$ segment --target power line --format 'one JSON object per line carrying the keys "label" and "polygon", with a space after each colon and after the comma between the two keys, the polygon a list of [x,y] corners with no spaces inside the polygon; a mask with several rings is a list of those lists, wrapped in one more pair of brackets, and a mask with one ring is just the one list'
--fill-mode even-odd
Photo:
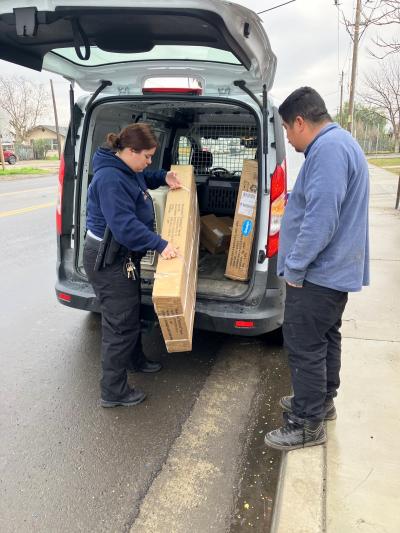
{"label": "power line", "polygon": [[297,0],[290,0],[286,2],[273,7],[256,13],[259,14],[265,13],[267,12],[278,8],[293,2]]}

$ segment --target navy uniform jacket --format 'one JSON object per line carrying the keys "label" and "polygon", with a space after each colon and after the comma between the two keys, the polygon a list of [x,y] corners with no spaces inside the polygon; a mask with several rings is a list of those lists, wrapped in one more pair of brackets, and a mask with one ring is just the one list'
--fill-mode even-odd
{"label": "navy uniform jacket", "polygon": [[154,213],[152,200],[146,191],[166,184],[165,179],[166,171],[164,170],[135,173],[118,157],[109,149],[100,148],[94,153],[93,162],[94,176],[88,190],[87,209],[87,228],[95,235],[102,238],[107,224],[108,225],[116,241],[131,251],[145,252],[149,250],[157,250],[160,254],[167,245],[166,241],[153,231]]}

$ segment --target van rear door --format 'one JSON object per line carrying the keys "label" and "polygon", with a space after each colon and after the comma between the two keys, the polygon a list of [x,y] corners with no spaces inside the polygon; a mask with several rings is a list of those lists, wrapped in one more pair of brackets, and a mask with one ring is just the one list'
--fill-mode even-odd
{"label": "van rear door", "polygon": [[112,80],[113,85],[103,91],[115,93],[134,94],[140,92],[147,77],[191,76],[203,83],[203,94],[230,94],[241,93],[241,89],[233,84],[235,80],[244,80],[251,91],[261,93],[264,84],[269,90],[274,78],[276,61],[259,17],[247,8],[220,0],[137,0],[133,2],[129,0],[90,0],[81,4],[67,0],[2,0],[0,7],[0,58],[37,70],[45,69],[76,81],[84,90],[94,91],[102,79]]}

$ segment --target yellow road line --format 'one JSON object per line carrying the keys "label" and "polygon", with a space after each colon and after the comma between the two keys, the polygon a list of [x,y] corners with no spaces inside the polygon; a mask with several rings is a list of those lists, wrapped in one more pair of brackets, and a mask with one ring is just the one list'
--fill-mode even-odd
{"label": "yellow road line", "polygon": [[0,193],[0,197],[7,196],[9,196],[21,194],[35,191],[54,190],[58,189],[57,188],[56,186],[48,186],[50,187],[34,188],[25,190],[9,192],[4,193]]}
{"label": "yellow road line", "polygon": [[54,201],[49,203],[36,205],[24,208],[8,211],[0,212],[0,218],[16,215],[22,214],[28,212],[50,207],[54,207],[56,205]]}

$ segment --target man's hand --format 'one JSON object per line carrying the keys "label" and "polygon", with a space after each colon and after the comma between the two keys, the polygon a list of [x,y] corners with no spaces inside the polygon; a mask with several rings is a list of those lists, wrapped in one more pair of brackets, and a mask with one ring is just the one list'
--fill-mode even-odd
{"label": "man's hand", "polygon": [[290,286],[296,288],[302,288],[302,285],[292,283],[286,280],[286,283]]}
{"label": "man's hand", "polygon": [[167,172],[165,180],[168,185],[172,190],[182,188],[182,184],[177,176],[176,172],[172,171],[168,171],[170,172]]}

